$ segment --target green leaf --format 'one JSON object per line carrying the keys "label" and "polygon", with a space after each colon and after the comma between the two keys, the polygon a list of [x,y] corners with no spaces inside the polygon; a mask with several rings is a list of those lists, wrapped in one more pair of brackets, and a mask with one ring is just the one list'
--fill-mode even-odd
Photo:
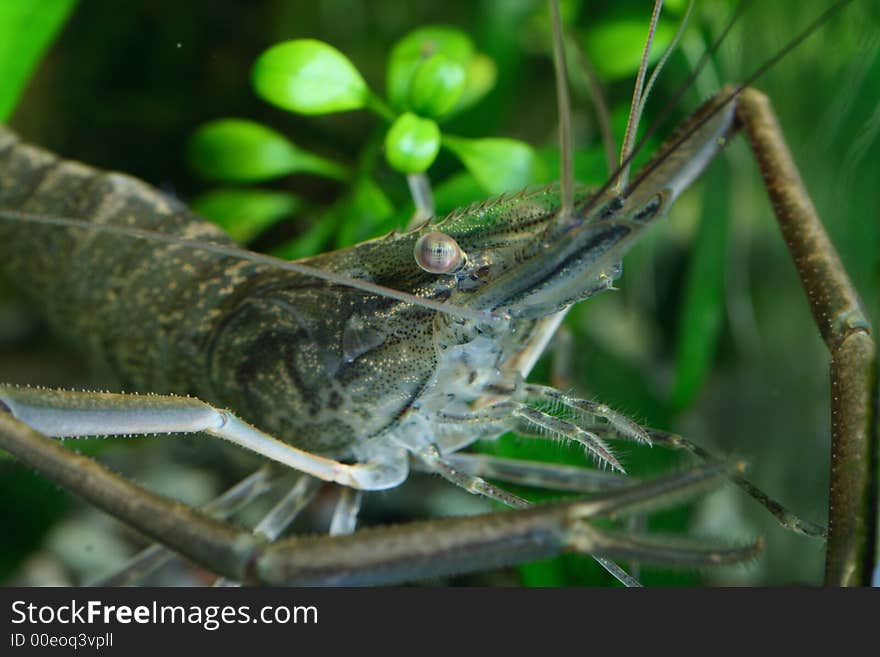
{"label": "green leaf", "polygon": [[441,139],[439,127],[433,120],[419,117],[411,113],[404,113],[392,125],[387,134],[385,142],[387,160],[395,170],[407,174],[423,172],[433,163],[439,151]]}
{"label": "green leaf", "polygon": [[386,233],[397,226],[393,219],[394,207],[381,188],[370,177],[362,177],[357,182],[350,197],[347,211],[340,224],[335,241],[335,247],[340,248]]}
{"label": "green leaf", "polygon": [[437,118],[447,113],[454,107],[464,91],[466,79],[465,67],[441,53],[436,53],[418,66],[415,72],[411,85],[409,106],[420,115]]}
{"label": "green leaf", "polygon": [[666,0],[663,7],[664,11],[668,11],[674,14],[680,15],[683,14],[688,4],[688,0]]}
{"label": "green leaf", "polygon": [[321,252],[330,247],[341,248],[387,232],[397,226],[393,219],[393,206],[379,186],[370,177],[364,176],[358,179],[351,193],[336,203],[326,212],[305,232],[272,252],[274,256],[290,259],[297,259],[311,256]]}
{"label": "green leaf", "polygon": [[331,242],[331,238],[335,234],[338,216],[331,211],[320,218],[306,231],[294,239],[273,250],[270,255],[290,260],[296,260],[316,255],[324,251]]}
{"label": "green leaf", "polygon": [[497,67],[494,61],[486,55],[478,53],[469,62],[466,71],[466,83],[462,93],[451,112],[457,113],[477,103],[494,87],[498,74]]}
{"label": "green leaf", "polygon": [[[615,20],[598,23],[587,31],[583,39],[584,47],[598,74],[607,80],[614,80],[635,74],[639,67],[647,34],[646,21],[636,17],[626,17]],[[677,27],[672,23],[667,21],[660,21],[657,26],[649,60],[649,64],[657,61],[674,36]]]}
{"label": "green leaf", "polygon": [[718,341],[723,327],[724,309],[724,285],[728,223],[729,198],[725,162],[720,158],[704,175],[704,188],[712,192],[705,194],[704,208],[690,262],[683,305],[679,315],[676,376],[670,404],[675,411],[685,410],[695,401],[712,366]]}
{"label": "green leaf", "polygon": [[441,54],[463,67],[467,67],[474,53],[474,48],[471,40],[464,32],[455,28],[443,26],[426,26],[410,32],[395,45],[390,56],[386,80],[388,97],[393,107],[399,110],[413,109],[407,106],[410,98],[410,87],[417,69],[424,61],[436,54]]}
{"label": "green leaf", "polygon": [[532,147],[521,141],[504,138],[469,139],[444,135],[442,144],[456,155],[487,192],[494,194],[519,190],[543,178],[543,166]]}
{"label": "green leaf", "polygon": [[474,202],[484,200],[486,192],[473,175],[466,170],[462,170],[446,179],[438,185],[434,186],[433,193],[436,211],[439,217],[449,213],[457,208],[464,207]]}
{"label": "green leaf", "polygon": [[257,94],[265,100],[284,109],[304,114],[322,114],[364,108],[370,104],[371,93],[361,75],[347,57],[330,45],[314,39],[301,39],[280,43],[263,52],[254,65],[252,72],[252,81]]}
{"label": "green leaf", "polygon": [[195,211],[218,224],[237,242],[241,244],[247,243],[267,228],[281,219],[294,215],[302,205],[301,200],[293,194],[269,190],[247,189],[230,189],[214,190],[199,196],[192,201],[191,205]]}
{"label": "green leaf", "polygon": [[189,163],[198,174],[207,179],[236,182],[254,182],[267,180],[298,172],[311,173],[342,180],[348,177],[345,169],[339,165],[299,148],[279,133],[259,123],[250,120],[229,118],[212,121],[200,127],[190,140],[188,151]]}
{"label": "green leaf", "polygon": [[0,121],[6,121],[10,116],[35,66],[69,15],[75,4],[75,0],[1,0],[0,5]]}
{"label": "green leaf", "polygon": [[[606,181],[608,174],[608,166],[603,148],[599,145],[589,148],[580,149],[574,152],[574,177],[579,184],[589,186],[599,186]],[[561,167],[559,146],[554,145],[540,149],[539,156],[543,164],[548,180],[559,180]]]}

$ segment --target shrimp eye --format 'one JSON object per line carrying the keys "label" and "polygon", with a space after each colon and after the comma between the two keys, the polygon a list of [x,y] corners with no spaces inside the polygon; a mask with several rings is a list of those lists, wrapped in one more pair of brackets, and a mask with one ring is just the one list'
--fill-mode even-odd
{"label": "shrimp eye", "polygon": [[415,260],[422,269],[430,273],[439,274],[450,273],[459,269],[464,263],[466,259],[464,253],[453,238],[443,233],[437,232],[430,232],[420,237],[415,244],[414,251]]}

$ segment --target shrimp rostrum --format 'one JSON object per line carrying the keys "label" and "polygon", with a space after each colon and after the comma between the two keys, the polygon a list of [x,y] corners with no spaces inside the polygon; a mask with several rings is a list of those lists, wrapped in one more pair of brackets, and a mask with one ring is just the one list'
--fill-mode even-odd
{"label": "shrimp rostrum", "polygon": [[[0,446],[144,534],[223,577],[246,583],[388,583],[481,569],[572,551],[591,554],[627,583],[636,583],[610,559],[701,566],[750,559],[759,544],[728,547],[611,529],[605,521],[669,505],[730,477],[794,531],[822,537],[825,530],[795,516],[744,479],[738,466],[724,463],[679,436],[641,426],[605,405],[525,380],[569,307],[613,287],[627,249],[656,223],[733,135],[745,127],[833,360],[832,376],[837,388],[834,437],[859,460],[871,434],[870,375],[874,344],[855,295],[797,177],[766,98],[751,89],[729,88],[705,104],[629,183],[590,191],[563,184],[487,201],[411,229],[289,264],[240,250],[221,231],[165,195],[133,178],[66,161],[0,130],[0,257],[11,278],[41,304],[51,325],[119,379],[122,389],[152,394],[93,393],[0,385]],[[192,432],[210,433],[305,474],[292,495],[301,503],[322,479],[360,492],[396,488],[413,468],[434,472],[458,486],[515,508],[511,511],[353,532],[357,495],[342,495],[332,536],[275,540],[293,514],[279,510],[252,533],[146,491],[45,437]],[[687,449],[702,459],[694,468],[653,480],[629,481],[612,473],[514,461],[462,451],[476,441],[495,438],[509,431],[539,440],[551,438],[577,442],[602,469],[625,471],[608,438]],[[832,515],[828,569],[832,582],[859,582],[867,563],[864,527],[835,525]],[[593,493],[589,498],[535,507],[491,481],[529,483]],[[863,495],[868,480],[849,467],[844,495]],[[50,282],[40,273],[48,269],[64,273]],[[859,515],[843,516],[840,522],[859,524]]]}

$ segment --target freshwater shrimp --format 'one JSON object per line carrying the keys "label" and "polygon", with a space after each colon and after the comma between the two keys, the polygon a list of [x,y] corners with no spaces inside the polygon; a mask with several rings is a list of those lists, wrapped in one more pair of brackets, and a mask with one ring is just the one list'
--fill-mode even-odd
{"label": "freshwater shrimp", "polygon": [[[462,214],[447,219],[446,223],[422,229],[421,233],[401,235],[397,238],[406,248],[398,248],[399,253],[411,260],[413,244],[428,233],[437,232],[433,228],[442,228],[444,235],[453,237],[465,254],[465,263],[462,267],[472,266],[473,270],[461,269],[462,279],[466,281],[471,273],[477,272],[481,266],[489,266],[489,274],[504,276],[504,265],[497,265],[490,256],[487,263],[475,263],[474,253],[485,254],[486,250],[476,238],[481,236],[471,236],[468,231],[467,219],[474,215]],[[617,256],[621,254],[618,243],[614,242],[614,258],[605,263],[601,263],[595,271],[595,278],[587,288],[576,293],[575,297],[552,300],[552,295],[548,295],[549,301],[534,291],[524,295],[519,301],[524,311],[525,320],[516,321],[531,321],[530,313],[542,314],[560,309],[576,297],[588,295],[592,292],[608,287],[618,275]],[[530,218],[539,217],[547,218],[547,211],[540,206],[551,207],[559,204],[558,195],[554,192],[542,192],[535,195],[512,199],[498,203],[483,211],[487,222],[493,219],[492,211],[504,214],[505,224],[510,215],[518,215],[518,219],[528,223]],[[385,341],[389,337],[382,335],[381,327],[372,326],[368,321],[355,321],[352,326],[347,317],[345,323],[336,332],[337,334],[332,342],[338,347],[346,342],[345,335],[348,330],[348,340],[351,350],[346,353],[342,350],[339,360],[354,363],[366,352],[355,353],[362,349],[372,350],[376,348],[376,342],[380,340]],[[470,394],[482,397],[489,386],[499,395],[510,394],[519,384],[515,381],[511,382],[494,380],[490,382],[479,380],[468,382],[472,372],[464,371],[461,377],[451,379],[459,382],[456,389],[468,405],[471,400],[467,399],[467,385],[475,385]],[[645,199],[636,199],[644,203],[644,207],[635,208],[631,207],[614,209],[609,205],[616,200],[610,196],[597,206],[609,208],[608,213],[620,212],[630,213],[634,216],[639,216],[639,212],[647,212],[641,219],[647,221],[664,209],[666,198],[657,204],[653,196]],[[619,465],[614,456],[603,446],[602,441],[586,437],[584,439],[595,454],[607,464],[613,466]],[[609,416],[604,419],[619,422],[618,428],[623,431],[629,431],[638,437],[638,429],[627,422],[625,418],[612,413],[609,408]],[[150,358],[155,345],[148,348],[130,349],[132,359]],[[609,230],[613,227],[620,234],[615,238],[620,241],[627,239],[632,231],[623,223],[618,226],[613,226],[609,222]],[[272,406],[264,401],[259,413],[253,412],[252,417],[272,418]],[[148,386],[139,381],[132,383],[138,388],[162,391],[162,384]],[[455,410],[443,410],[450,424],[454,424],[455,418],[462,419],[461,413],[457,416]],[[500,418],[489,416],[476,418],[472,415],[467,418],[469,422],[475,419],[486,422],[488,426]],[[274,426],[284,433],[283,418],[277,418],[274,425],[272,420],[268,421],[266,426]],[[313,446],[319,451],[331,451],[340,446],[320,444]],[[330,431],[323,434],[323,438],[332,439],[341,435],[345,436],[345,431],[339,432]],[[445,445],[441,444],[441,452],[453,451],[457,445],[453,442]],[[417,280],[431,280],[428,276],[417,270],[412,270],[412,276],[422,277]],[[600,245],[605,237],[611,238],[610,234],[604,237],[600,230],[594,236]],[[480,297],[479,288],[474,284],[473,289],[478,291],[467,290],[475,299]],[[475,342],[481,338],[471,334],[466,341],[468,345]],[[500,303],[489,294],[487,307]],[[516,343],[519,338],[514,337],[514,351],[521,350],[522,343]],[[440,295],[457,293],[455,289],[441,290]],[[397,267],[403,264],[402,255],[400,263],[395,262],[392,270],[399,271]],[[521,326],[517,332],[521,336],[529,331]],[[580,197],[577,202],[585,206],[587,197]],[[65,294],[56,291],[57,297],[64,301]],[[388,404],[392,405],[401,401],[388,398]],[[493,264],[501,269],[497,272],[490,271]],[[430,458],[432,454],[422,453],[423,458]],[[653,204],[653,213],[646,211]],[[498,256],[497,261],[502,262],[506,259]],[[461,331],[474,330],[466,328],[455,329]],[[349,293],[338,292],[343,298]],[[95,334],[94,339],[99,342],[100,337]],[[528,412],[527,409],[519,408],[520,412]],[[210,397],[215,396],[210,393],[202,396]],[[270,399],[271,395],[267,392],[266,399]],[[445,318],[442,322],[450,322],[456,324]],[[474,353],[485,354],[483,350]],[[470,253],[470,261],[466,256]],[[542,418],[545,423],[550,421]],[[593,254],[599,254],[594,249]],[[454,339],[461,339],[460,335]],[[155,376],[151,372],[148,376]],[[510,407],[503,409],[510,411]],[[592,410],[599,410],[597,406]],[[557,429],[563,425],[556,425]],[[511,230],[514,226],[508,225]],[[436,400],[433,400],[436,409]],[[516,392],[521,393],[522,388]],[[541,229],[546,229],[542,224]],[[319,257],[317,262],[322,262]],[[426,402],[432,402],[429,398]],[[367,421],[373,418],[367,417]]]}

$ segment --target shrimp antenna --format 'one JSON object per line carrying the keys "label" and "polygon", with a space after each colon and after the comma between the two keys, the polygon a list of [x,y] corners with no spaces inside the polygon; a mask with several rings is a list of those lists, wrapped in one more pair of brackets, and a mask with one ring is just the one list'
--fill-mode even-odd
{"label": "shrimp antenna", "polygon": [[574,204],[574,179],[571,128],[571,114],[563,36],[563,31],[558,0],[548,0],[549,4],[553,29],[553,54],[556,83],[559,120],[561,198],[561,210],[560,214],[563,220],[571,216]]}
{"label": "shrimp antenna", "polygon": [[[627,196],[645,179],[647,175],[668,158],[676,148],[739,95],[744,88],[751,84],[802,42],[808,38],[853,0],[838,0],[821,14],[784,47],[746,78],[745,82],[736,88],[709,112],[692,126],[671,146],[654,159],[622,195]],[[691,87],[711,56],[716,52],[738,19],[750,3],[750,0],[740,0],[722,32],[702,55],[687,78],[680,86],[658,116],[620,166],[587,202],[578,211],[582,216],[592,212],[616,182],[622,171],[645,146],[650,138],[659,128],[683,96]]]}
{"label": "shrimp antenna", "polygon": [[618,195],[628,182],[630,163],[628,157],[633,146],[643,106],[643,88],[653,41],[663,4],[663,0],[655,0],[654,6],[645,45],[639,67],[623,142],[620,155],[620,169],[615,188]]}
{"label": "shrimp antenna", "polygon": [[94,231],[163,243],[251,262],[301,274],[334,284],[344,286],[443,313],[454,317],[493,324],[502,319],[489,313],[424,298],[367,281],[324,270],[301,263],[254,252],[237,247],[188,239],[144,229],[106,224],[96,224],[82,219],[35,214],[0,208],[0,219]]}
{"label": "shrimp antenna", "polygon": [[[651,91],[670,56],[682,38],[694,5],[694,0],[689,0],[687,7],[675,35],[661,57],[643,90],[639,89],[641,82],[637,81],[635,89],[623,147],[621,151],[621,160],[620,171],[616,186],[616,190],[619,195],[628,182],[631,161],[630,154],[637,131],[639,123]],[[659,15],[660,2],[655,8],[655,13],[652,18],[652,25],[641,64],[642,67],[647,65],[651,42]],[[640,69],[640,78],[643,78],[644,68]]]}
{"label": "shrimp antenna", "polygon": [[640,119],[645,107],[648,98],[652,89],[669,58],[681,40],[687,25],[696,0],[689,0],[689,1],[676,33],[653,71],[646,85],[641,97],[638,109],[637,118]]}
{"label": "shrimp antenna", "polygon": [[[609,190],[616,182],[623,170],[645,146],[650,138],[657,130],[686,92],[692,85],[712,55],[716,52],[739,17],[744,11],[750,0],[740,0],[722,32],[703,54],[688,77],[675,92],[671,101],[666,105],[657,118],[618,168],[612,172],[608,179],[583,207],[578,211],[582,214],[586,214],[592,211]],[[844,4],[850,0],[841,0],[838,5]]]}
{"label": "shrimp antenna", "polygon": [[580,68],[585,77],[586,85],[592,100],[600,134],[605,152],[605,157],[609,175],[617,169],[617,148],[611,124],[610,112],[606,96],[594,66],[584,49],[575,41],[569,41],[576,57]]}
{"label": "shrimp antenna", "polygon": [[[752,72],[742,83],[738,85],[709,112],[698,120],[654,160],[649,163],[640,173],[623,195],[628,197],[642,181],[671,155],[682,144],[713,117],[730,103],[744,90],[801,43],[813,34],[836,13],[852,1],[850,0],[839,0],[815,19],[793,39],[772,57]],[[658,120],[640,143],[639,148],[645,142],[659,122]]]}

